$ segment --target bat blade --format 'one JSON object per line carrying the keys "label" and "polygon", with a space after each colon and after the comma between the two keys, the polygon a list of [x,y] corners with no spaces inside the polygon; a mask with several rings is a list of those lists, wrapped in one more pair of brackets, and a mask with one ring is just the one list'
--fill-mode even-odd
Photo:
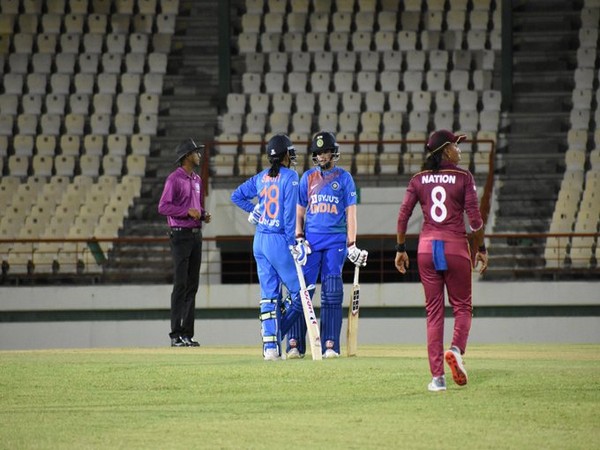
{"label": "bat blade", "polygon": [[358,324],[360,304],[360,286],[358,281],[359,273],[359,269],[358,265],[355,269],[354,279],[350,302],[348,317],[347,340],[347,354],[349,357],[356,356],[358,344]]}
{"label": "bat blade", "polygon": [[296,262],[296,268],[301,288],[300,290],[300,294],[309,340],[309,346],[311,350],[312,360],[322,360],[322,349],[320,335],[319,326],[309,291],[307,290],[305,281],[301,266]]}

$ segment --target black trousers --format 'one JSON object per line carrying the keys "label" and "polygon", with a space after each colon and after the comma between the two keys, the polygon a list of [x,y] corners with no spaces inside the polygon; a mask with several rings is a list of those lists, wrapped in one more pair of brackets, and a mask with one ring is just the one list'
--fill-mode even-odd
{"label": "black trousers", "polygon": [[202,232],[198,229],[173,229],[170,233],[170,238],[174,267],[174,283],[171,298],[171,327],[170,338],[181,336],[193,337],[194,333],[195,307],[195,298],[199,285],[199,276],[202,254]]}

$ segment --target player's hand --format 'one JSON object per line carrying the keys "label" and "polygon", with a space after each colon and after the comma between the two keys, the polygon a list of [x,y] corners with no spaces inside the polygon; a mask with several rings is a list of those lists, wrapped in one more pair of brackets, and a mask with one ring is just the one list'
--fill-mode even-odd
{"label": "player's hand", "polygon": [[487,252],[477,252],[475,266],[477,267],[478,264],[481,263],[480,270],[479,268],[479,273],[482,274],[487,270],[488,264],[488,256]]}
{"label": "player's hand", "polygon": [[260,203],[257,203],[254,208],[250,213],[248,217],[248,222],[249,222],[254,225],[258,224],[263,213],[262,208]]}
{"label": "player's hand", "polygon": [[357,248],[355,244],[353,244],[347,248],[348,252],[347,257],[354,265],[359,267],[362,266],[366,266],[367,259],[368,255],[368,251]]}
{"label": "player's hand", "polygon": [[302,266],[306,265],[308,255],[311,253],[310,244],[303,238],[297,238],[295,244],[289,246],[290,251],[294,259]]}
{"label": "player's hand", "polygon": [[405,274],[407,269],[409,266],[409,258],[407,253],[405,252],[397,252],[396,254],[395,261],[395,265],[397,269],[401,274]]}

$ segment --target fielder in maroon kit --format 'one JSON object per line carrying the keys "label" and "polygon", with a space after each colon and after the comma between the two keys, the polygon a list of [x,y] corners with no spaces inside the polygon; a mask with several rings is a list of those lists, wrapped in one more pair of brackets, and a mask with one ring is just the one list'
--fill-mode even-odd
{"label": "fielder in maroon kit", "polygon": [[[421,205],[424,221],[419,237],[417,261],[426,299],[428,359],[433,378],[427,387],[431,391],[445,391],[444,358],[450,367],[454,381],[459,385],[467,385],[467,373],[462,358],[466,349],[472,314],[472,267],[464,220],[464,212],[468,217],[470,228],[474,233],[475,243],[479,243],[475,264],[481,263],[480,274],[486,270],[488,261],[486,249],[483,243],[484,226],[479,209],[475,183],[471,173],[457,166],[461,158],[458,143],[467,136],[454,134],[447,130],[439,130],[431,134],[426,146],[427,156],[421,172],[414,175],[410,182],[398,215],[395,266],[400,273],[404,274],[409,266],[409,260],[405,246],[405,237],[408,221],[417,202]],[[448,291],[449,300],[454,316],[454,330],[451,347],[444,353],[444,288]]]}

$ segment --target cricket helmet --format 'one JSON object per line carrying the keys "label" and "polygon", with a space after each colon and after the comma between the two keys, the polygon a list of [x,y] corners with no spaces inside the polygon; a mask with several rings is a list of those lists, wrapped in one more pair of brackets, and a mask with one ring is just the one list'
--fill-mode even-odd
{"label": "cricket helmet", "polygon": [[312,159],[314,164],[318,164],[317,155],[325,151],[330,150],[332,154],[332,161],[337,161],[340,156],[339,146],[333,133],[326,131],[320,131],[319,133],[315,134],[311,143],[310,150],[312,153]]}

